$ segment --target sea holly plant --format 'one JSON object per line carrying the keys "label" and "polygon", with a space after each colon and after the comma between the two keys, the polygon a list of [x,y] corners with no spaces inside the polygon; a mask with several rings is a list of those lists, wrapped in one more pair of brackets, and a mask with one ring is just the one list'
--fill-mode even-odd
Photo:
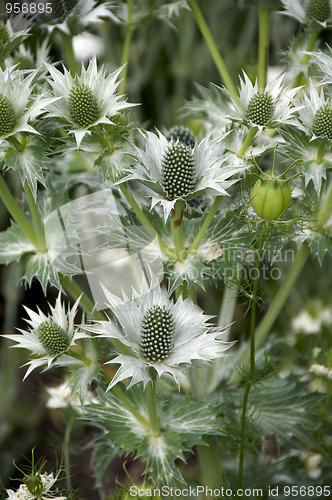
{"label": "sea holly plant", "polygon": [[[196,1],[152,2],[130,0],[118,2],[51,1],[53,15],[27,16],[28,31],[14,31],[14,15],[0,23],[0,191],[1,203],[0,262],[3,266],[4,312],[2,343],[4,366],[0,371],[0,387],[5,403],[0,410],[0,461],[9,475],[1,477],[3,498],[31,500],[152,496],[205,497],[240,496],[244,488],[260,492],[260,498],[267,498],[275,487],[284,499],[295,484],[306,498],[330,497],[331,459],[331,303],[332,197],[331,172],[332,158],[331,51],[325,43],[331,24],[330,0],[248,0],[233,4],[226,15],[240,26],[251,23],[233,53],[234,40],[215,39],[232,33],[215,28],[214,19],[223,19],[222,5]],[[36,431],[22,448],[6,450],[7,443],[16,443],[13,395],[17,364],[24,365],[22,394],[41,396]],[[92,33],[105,49],[86,61],[75,52],[75,37]],[[282,54],[270,42],[271,16],[290,36]],[[34,454],[46,453],[58,452],[59,472],[46,472],[44,460],[34,463]],[[7,457],[18,461],[27,448],[34,448],[30,471],[20,465],[13,469]],[[257,59],[240,43],[258,26]],[[135,460],[135,483],[125,472]],[[2,417],[8,418],[8,425],[2,430]],[[60,436],[61,444],[55,447],[54,436]],[[9,477],[21,480],[19,488]],[[19,290],[24,308],[19,310]],[[294,18],[299,25],[294,36]],[[39,411],[48,398],[45,412]]]}

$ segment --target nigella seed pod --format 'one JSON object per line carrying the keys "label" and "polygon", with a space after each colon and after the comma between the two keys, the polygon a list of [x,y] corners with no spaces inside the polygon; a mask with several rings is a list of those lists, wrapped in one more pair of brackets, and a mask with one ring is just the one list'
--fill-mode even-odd
{"label": "nigella seed pod", "polygon": [[283,179],[266,176],[266,178],[258,179],[252,190],[251,200],[251,204],[256,214],[260,217],[266,220],[275,220],[281,217],[290,205],[292,197],[290,185],[288,181]]}
{"label": "nigella seed pod", "polygon": [[314,134],[318,137],[327,137],[328,139],[332,139],[332,110],[331,106],[327,104],[328,105],[321,106],[316,113],[313,123],[313,130]]}
{"label": "nigella seed pod", "polygon": [[4,135],[8,133],[12,130],[14,126],[16,121],[15,112],[13,107],[10,101],[7,97],[0,93],[0,136]]}
{"label": "nigella seed pod", "polygon": [[274,112],[275,108],[275,104],[272,97],[269,93],[262,90],[259,90],[251,99],[249,102],[246,113],[246,117],[254,124],[260,126],[264,126],[272,119]]}
{"label": "nigella seed pod", "polygon": [[143,319],[141,329],[141,348],[144,358],[148,361],[153,362],[157,362],[167,358],[173,350],[174,344],[174,320],[172,314],[163,306],[154,306],[147,311]]}
{"label": "nigella seed pod", "polygon": [[307,18],[311,21],[315,20],[322,23],[328,20],[331,14],[330,0],[309,0],[309,1],[306,7],[306,12]]}
{"label": "nigella seed pod", "polygon": [[45,321],[38,326],[37,332],[39,339],[42,345],[48,353],[55,356],[60,354],[66,351],[69,347],[69,341],[68,336],[64,330],[60,326],[55,323],[51,321]]}
{"label": "nigella seed pod", "polygon": [[193,148],[195,146],[196,138],[194,134],[189,128],[181,126],[175,126],[170,130],[169,135],[169,140],[173,140],[174,142],[178,141],[189,147]]}
{"label": "nigella seed pod", "polygon": [[186,195],[191,192],[195,185],[195,170],[194,161],[191,148],[179,142],[174,143],[172,142],[166,151],[162,161],[162,175],[161,184],[169,199],[179,198]]}
{"label": "nigella seed pod", "polygon": [[71,117],[75,123],[84,128],[97,120],[99,115],[99,107],[97,99],[94,93],[88,86],[84,85],[75,85],[71,91],[69,95],[68,104],[69,102],[69,109]]}

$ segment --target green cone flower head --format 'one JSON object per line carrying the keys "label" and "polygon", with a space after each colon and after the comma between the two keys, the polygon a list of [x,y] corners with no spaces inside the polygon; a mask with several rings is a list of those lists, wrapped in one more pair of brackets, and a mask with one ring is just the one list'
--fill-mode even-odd
{"label": "green cone flower head", "polygon": [[26,330],[19,329],[20,334],[8,335],[4,336],[18,343],[14,346],[31,350],[32,358],[27,364],[30,365],[25,376],[25,379],[33,369],[46,364],[49,368],[53,362],[60,362],[64,353],[80,338],[85,338],[86,334],[75,329],[74,322],[80,298],[75,303],[72,308],[68,307],[61,303],[61,293],[60,291],[55,304],[55,307],[49,306],[51,312],[47,317],[43,312],[38,309],[38,313],[26,307],[25,309],[29,316],[29,319],[25,319],[30,328]]}
{"label": "green cone flower head", "polygon": [[4,95],[0,93],[0,137],[11,132],[14,127],[16,122],[15,113],[14,109],[9,99]]}
{"label": "green cone flower head", "polygon": [[272,97],[269,93],[262,90],[259,90],[251,99],[248,105],[246,113],[247,118],[253,123],[259,126],[263,126],[267,125],[272,118],[274,113],[275,107],[274,102]]}
{"label": "green cone flower head", "polygon": [[194,134],[189,128],[181,126],[176,126],[170,129],[168,138],[169,140],[173,140],[174,142],[178,141],[189,147],[193,148],[195,146],[196,138]]}
{"label": "green cone flower head", "polygon": [[74,122],[78,124],[80,127],[85,128],[91,124],[97,121],[99,114],[99,107],[98,102],[96,96],[92,90],[88,86],[84,85],[76,84],[70,92],[68,101],[70,114]]}
{"label": "green cone flower head", "polygon": [[18,66],[16,67],[20,70],[30,70],[35,69],[35,64],[32,58],[18,54],[13,57],[13,65]]}
{"label": "green cone flower head", "polygon": [[142,324],[141,331],[141,347],[144,358],[148,361],[160,361],[167,358],[174,348],[174,320],[171,313],[164,307],[160,306],[154,306],[145,313]]}
{"label": "green cone flower head", "polygon": [[162,165],[162,179],[161,184],[166,193],[168,198],[171,200],[185,196],[192,191],[195,185],[195,167],[191,148],[179,142],[171,142],[163,158]]}
{"label": "green cone flower head", "polygon": [[107,305],[112,312],[115,320],[109,321],[99,321],[91,325],[86,325],[85,329],[95,334],[99,337],[118,340],[126,347],[125,354],[120,354],[106,363],[121,365],[108,388],[109,389],[121,380],[132,378],[128,387],[142,381],[145,386],[151,379],[151,368],[154,368],[158,375],[169,374],[178,382],[184,376],[186,367],[190,366],[193,360],[203,363],[207,363],[213,359],[223,356],[224,351],[234,344],[219,340],[223,330],[213,327],[210,323],[211,316],[204,315],[201,309],[193,304],[190,298],[183,300],[181,296],[175,304],[170,298],[165,288],[161,288],[157,276],[151,276],[149,284],[144,277],[138,291],[134,291],[132,297],[124,296],[122,300],[104,288]]}
{"label": "green cone flower head", "polygon": [[313,130],[314,134],[318,137],[326,137],[332,141],[332,109],[330,105],[326,104],[326,105],[320,107],[316,113],[313,123]]}
{"label": "green cone flower head", "polygon": [[66,333],[60,326],[55,323],[51,321],[46,321],[41,323],[37,330],[38,335],[42,345],[49,354],[54,355],[58,355],[66,351],[69,347],[69,341],[68,337]]}
{"label": "green cone flower head", "polygon": [[94,57],[90,62],[86,69],[83,64],[80,76],[72,77],[68,70],[64,67],[62,72],[47,64],[46,65],[51,77],[48,80],[53,90],[53,94],[56,99],[49,107],[49,116],[58,118],[62,121],[67,122],[69,130],[75,137],[78,149],[80,146],[81,142],[86,134],[90,134],[90,128],[100,124],[113,124],[110,118],[116,115],[122,110],[133,105],[126,102],[121,96],[116,94],[116,90],[119,84],[117,79],[121,72],[122,68],[108,75],[102,67],[98,72],[96,58]]}
{"label": "green cone flower head", "polygon": [[308,20],[313,21],[317,21],[323,23],[329,19],[331,12],[330,0],[309,0],[306,6],[306,13]]}

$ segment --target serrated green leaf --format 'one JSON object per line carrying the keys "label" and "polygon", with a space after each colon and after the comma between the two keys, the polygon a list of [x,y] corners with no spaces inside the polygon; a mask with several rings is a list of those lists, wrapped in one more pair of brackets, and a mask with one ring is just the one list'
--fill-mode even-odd
{"label": "serrated green leaf", "polygon": [[120,449],[116,446],[107,438],[107,437],[103,436],[95,441],[93,445],[93,453],[91,459],[91,466],[94,471],[94,475],[96,479],[96,487],[103,493],[105,492],[104,483],[107,471],[109,467],[113,461],[117,456],[121,454]]}
{"label": "serrated green leaf", "polygon": [[25,139],[27,142],[22,152],[11,146],[7,148],[4,157],[4,169],[12,169],[19,172],[21,180],[23,186],[26,179],[36,200],[37,193],[37,182],[38,182],[45,186],[43,171],[45,155],[45,143],[39,137],[30,137]]}
{"label": "serrated green leaf", "polygon": [[307,230],[306,232],[301,233],[296,236],[295,241],[299,249],[304,242],[308,246],[312,255],[317,257],[321,265],[323,260],[323,259],[327,253],[332,254],[332,238],[325,234],[314,231]]}
{"label": "serrated green leaf", "polygon": [[34,252],[36,248],[22,231],[18,225],[12,224],[7,230],[0,233],[0,264],[7,264],[13,261],[18,261],[25,253]]}
{"label": "serrated green leaf", "polygon": [[101,368],[99,361],[100,355],[100,343],[95,339],[81,339],[80,344],[83,348],[84,356],[91,360],[91,364],[82,363],[82,366],[73,366],[70,371],[69,382],[70,388],[71,386],[72,396],[78,394],[82,405],[83,404],[90,384],[97,379],[99,374],[100,374]]}

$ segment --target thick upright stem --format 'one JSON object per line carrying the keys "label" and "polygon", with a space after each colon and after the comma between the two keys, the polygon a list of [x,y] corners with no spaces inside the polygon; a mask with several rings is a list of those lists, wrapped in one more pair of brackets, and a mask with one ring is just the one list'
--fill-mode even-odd
{"label": "thick upright stem", "polygon": [[187,0],[187,2],[192,11],[201,32],[209,49],[211,55],[220,74],[222,80],[225,86],[236,103],[239,104],[239,99],[238,95],[237,90],[228,71],[225,63],[219,51],[208,26],[199,7],[196,2],[196,0]]}
{"label": "thick upright stem", "polygon": [[267,9],[259,9],[259,42],[258,65],[258,84],[260,89],[264,89],[266,87],[267,79],[267,72],[269,60],[269,50],[270,28],[271,10]]}
{"label": "thick upright stem", "polygon": [[160,418],[159,418],[157,402],[155,387],[155,381],[150,380],[146,387],[146,400],[151,430],[153,436],[160,436]]}
{"label": "thick upright stem", "polygon": [[64,48],[66,61],[70,72],[74,78],[77,73],[77,64],[74,53],[73,48],[72,39],[73,39],[72,35],[69,35],[65,33],[61,32],[61,34],[63,45]]}
{"label": "thick upright stem", "polygon": [[39,245],[40,252],[45,252],[47,249],[44,226],[42,218],[37,204],[35,200],[30,187],[27,181],[24,182],[24,188],[29,206],[35,230]]}
{"label": "thick upright stem", "polygon": [[122,79],[119,85],[119,92],[121,95],[125,93],[128,70],[128,67],[130,55],[130,47],[134,29],[132,25],[133,9],[132,0],[127,0],[127,20],[125,28],[126,32],[125,37],[122,54],[121,65],[124,66],[122,73]]}
{"label": "thick upright stem", "polygon": [[184,243],[183,240],[183,218],[184,202],[178,200],[175,204],[172,214],[171,219],[171,223],[174,245],[175,249],[176,257],[178,261],[183,260]]}
{"label": "thick upright stem", "polygon": [[217,211],[222,199],[222,196],[217,196],[214,202],[201,227],[196,236],[188,248],[187,253],[190,253],[197,249],[206,232],[210,226],[212,222],[213,218]]}
{"label": "thick upright stem", "polygon": [[[308,44],[306,48],[306,52],[311,52],[313,49],[316,41],[320,33],[320,30],[314,29],[313,28]],[[305,82],[305,78],[303,72],[301,72],[295,77],[293,88],[297,87],[303,84],[303,79]],[[306,53],[303,56],[300,60],[301,64],[305,65],[309,62],[310,58],[310,55]]]}
{"label": "thick upright stem", "polygon": [[258,131],[258,127],[252,127],[249,131],[246,137],[246,138],[237,154],[238,158],[239,157],[243,156],[249,147],[252,143]]}
{"label": "thick upright stem", "polygon": [[95,310],[95,306],[93,302],[85,295],[83,291],[77,283],[72,279],[66,276],[60,276],[60,281],[63,288],[76,300],[81,296],[80,302],[80,306],[89,316],[92,312],[92,318],[96,320],[105,320],[105,316],[102,312]]}
{"label": "thick upright stem", "polygon": [[29,222],[17,204],[6,184],[2,177],[0,175],[0,196],[8,211],[12,217],[35,247],[37,250],[39,246],[37,237],[34,229]]}

